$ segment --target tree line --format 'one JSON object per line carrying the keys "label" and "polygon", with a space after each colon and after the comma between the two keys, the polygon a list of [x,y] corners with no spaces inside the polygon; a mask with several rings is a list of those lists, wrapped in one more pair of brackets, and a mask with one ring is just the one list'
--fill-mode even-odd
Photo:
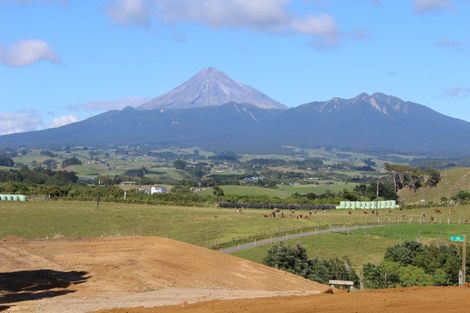
{"label": "tree line", "polygon": [[[364,264],[362,270],[362,281],[365,288],[374,289],[420,286],[457,286],[462,257],[460,250],[456,245],[432,244],[426,245],[413,241],[407,241],[388,248],[381,263],[377,264],[369,263]],[[264,264],[322,283],[327,284],[329,280],[344,280],[353,281],[357,287],[360,281],[359,277],[352,267],[350,260],[346,257],[340,258],[332,258],[308,257],[306,248],[302,245],[289,246],[282,243],[278,245],[274,245],[267,253],[263,261]],[[470,250],[467,249],[468,253],[467,260],[467,267],[470,267]],[[467,282],[470,278],[470,275],[467,275]]]}

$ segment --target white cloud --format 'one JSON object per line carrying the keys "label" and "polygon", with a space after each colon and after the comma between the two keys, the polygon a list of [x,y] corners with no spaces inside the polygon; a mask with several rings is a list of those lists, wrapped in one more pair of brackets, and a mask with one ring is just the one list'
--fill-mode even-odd
{"label": "white cloud", "polygon": [[132,107],[137,107],[147,102],[151,99],[149,98],[134,97],[136,98],[125,98],[106,101],[95,101],[72,105],[67,106],[67,109],[77,112],[82,111],[98,111],[119,110],[129,106]]}
{"label": "white cloud", "polygon": [[213,27],[246,27],[261,30],[278,30],[284,27],[291,19],[290,13],[287,8],[290,0],[227,0],[223,1],[217,0],[156,0],[152,1],[156,8],[159,19],[167,23],[180,22],[193,22],[202,24]]}
{"label": "white cloud", "polygon": [[470,88],[460,87],[455,86],[453,87],[448,88],[444,91],[446,95],[453,97],[466,97],[470,95]]}
{"label": "white cloud", "polygon": [[317,16],[311,16],[306,19],[302,20],[293,20],[292,25],[293,29],[301,33],[309,34],[314,35],[334,35],[338,33],[338,29],[334,20],[331,16],[325,14],[321,14]]}
{"label": "white cloud", "polygon": [[68,116],[63,116],[55,118],[54,118],[50,124],[50,127],[53,128],[59,127],[73,123],[77,122],[80,120],[77,116],[73,115],[66,115]]}
{"label": "white cloud", "polygon": [[450,0],[414,0],[415,11],[420,14],[426,13],[432,11],[440,10],[445,9],[452,7],[452,1]]}
{"label": "white cloud", "polygon": [[10,134],[15,133],[29,131],[38,130],[43,126],[43,122],[41,116],[35,111],[17,111],[15,112],[0,112],[0,135]]}
{"label": "white cloud", "polygon": [[315,45],[322,46],[333,46],[337,45],[342,34],[333,17],[324,13],[316,15],[299,16],[288,8],[292,0],[179,0],[111,0],[108,7],[107,12],[114,22],[124,25],[148,25],[152,18],[156,18],[159,23],[172,25],[178,23],[195,23],[214,28],[229,28],[238,29],[242,28],[265,32],[304,35],[311,37]]}
{"label": "white cloud", "polygon": [[112,4],[108,6],[107,11],[108,14],[116,23],[126,25],[130,24],[141,25],[145,25],[149,23],[150,16],[149,13],[149,0],[115,0]]}
{"label": "white cloud", "polygon": [[300,33],[314,36],[316,39],[313,44],[318,47],[329,47],[337,45],[339,37],[340,32],[338,28],[334,19],[329,15],[325,14],[321,14],[317,16],[309,16],[308,18],[301,20],[295,18],[292,22],[292,29]]}
{"label": "white cloud", "polygon": [[32,39],[22,40],[16,42],[10,46],[5,48],[0,46],[0,62],[8,66],[15,67],[19,67],[29,65],[41,61],[46,60],[55,63],[60,63],[60,59],[53,49],[44,41]]}

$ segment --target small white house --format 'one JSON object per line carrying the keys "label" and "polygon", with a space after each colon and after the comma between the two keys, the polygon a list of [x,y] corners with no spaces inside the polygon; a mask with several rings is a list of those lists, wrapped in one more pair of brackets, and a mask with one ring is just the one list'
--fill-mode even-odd
{"label": "small white house", "polygon": [[152,186],[150,192],[151,195],[158,194],[163,194],[168,192],[168,189],[162,186],[156,187],[157,186]]}

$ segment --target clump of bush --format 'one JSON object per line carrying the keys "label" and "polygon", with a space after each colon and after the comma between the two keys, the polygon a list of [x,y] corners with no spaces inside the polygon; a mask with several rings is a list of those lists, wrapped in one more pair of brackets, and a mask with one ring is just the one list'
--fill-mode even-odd
{"label": "clump of bush", "polygon": [[364,286],[367,288],[388,288],[418,286],[452,286],[458,284],[459,269],[462,261],[461,254],[458,247],[454,245],[438,245],[436,244],[424,245],[415,241],[408,241],[391,247],[386,251],[383,262],[377,265],[370,263],[364,264],[363,269]]}
{"label": "clump of bush", "polygon": [[280,245],[274,245],[268,252],[264,260],[264,264],[301,276],[307,279],[319,282],[324,284],[328,284],[329,280],[343,280],[354,281],[356,286],[359,284],[359,279],[348,258],[325,258],[325,259],[317,257],[309,258],[305,247],[299,244],[295,246],[288,246],[281,243]]}

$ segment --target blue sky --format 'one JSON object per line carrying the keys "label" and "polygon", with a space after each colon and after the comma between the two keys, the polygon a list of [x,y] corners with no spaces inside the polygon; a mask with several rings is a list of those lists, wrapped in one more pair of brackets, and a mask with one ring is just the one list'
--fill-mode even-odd
{"label": "blue sky", "polygon": [[236,80],[249,84],[288,106],[335,97],[353,97],[362,92],[382,92],[426,105],[442,113],[470,121],[470,0],[112,0],[94,1],[64,0],[0,0],[0,134],[58,126],[94,115],[109,109],[138,104],[167,91],[186,80],[204,67],[215,66]]}

